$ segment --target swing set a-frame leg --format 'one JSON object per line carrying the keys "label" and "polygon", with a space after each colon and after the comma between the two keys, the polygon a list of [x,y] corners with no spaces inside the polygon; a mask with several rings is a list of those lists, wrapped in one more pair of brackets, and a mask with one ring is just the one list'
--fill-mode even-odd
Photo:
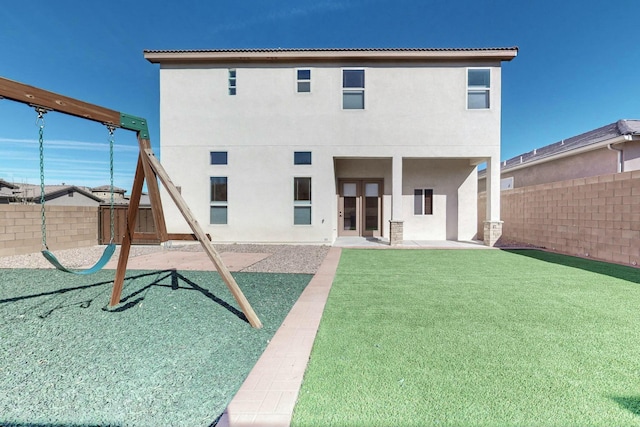
{"label": "swing set a-frame leg", "polygon": [[[132,194],[129,206],[127,230],[123,240],[110,305],[113,306],[119,303],[132,239],[134,234],[138,208],[141,195],[143,182],[145,178],[147,182],[160,180],[187,222],[197,239],[200,243],[228,288],[231,292],[251,326],[255,328],[262,328],[262,324],[232,275],[215,249],[210,243],[206,234],[202,229],[179,192],[154,154],[147,140],[139,140],[141,149],[133,185]],[[160,198],[158,187],[148,184],[152,209],[161,209]],[[162,213],[158,215],[154,214],[154,218],[158,217],[165,221]]]}

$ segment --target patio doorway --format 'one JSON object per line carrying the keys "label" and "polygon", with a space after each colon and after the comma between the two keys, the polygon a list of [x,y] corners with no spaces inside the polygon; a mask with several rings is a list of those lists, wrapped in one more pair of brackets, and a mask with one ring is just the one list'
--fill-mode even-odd
{"label": "patio doorway", "polygon": [[339,192],[338,209],[338,236],[348,236],[381,237],[382,200],[383,179],[338,179]]}

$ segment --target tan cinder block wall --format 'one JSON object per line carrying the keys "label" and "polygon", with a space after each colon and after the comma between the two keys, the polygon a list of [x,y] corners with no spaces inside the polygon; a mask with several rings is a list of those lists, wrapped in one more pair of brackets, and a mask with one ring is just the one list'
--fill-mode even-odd
{"label": "tan cinder block wall", "polygon": [[[98,207],[46,206],[46,217],[47,241],[49,249],[53,251],[57,250],[93,246],[98,244]],[[41,226],[41,205],[8,204],[10,205],[0,205],[0,256],[16,255],[37,252],[42,249]]]}
{"label": "tan cinder block wall", "polygon": [[[610,174],[506,190],[501,193],[501,218],[504,222],[502,238],[503,242],[529,244],[567,254],[593,258],[611,262],[634,265],[640,265],[640,170],[616,174]],[[478,200],[478,233],[482,231],[485,214],[486,195],[481,194]]]}

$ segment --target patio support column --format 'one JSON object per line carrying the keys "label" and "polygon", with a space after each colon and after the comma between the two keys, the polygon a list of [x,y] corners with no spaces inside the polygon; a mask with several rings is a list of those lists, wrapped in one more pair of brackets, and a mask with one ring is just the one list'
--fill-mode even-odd
{"label": "patio support column", "polygon": [[500,220],[500,209],[501,205],[500,196],[500,160],[498,155],[490,157],[487,162],[486,185],[486,219],[484,223],[484,243],[488,246],[494,246],[500,238],[502,234],[502,229],[503,221]]}
{"label": "patio support column", "polygon": [[390,221],[390,232],[389,237],[390,241],[390,245],[398,245],[402,243],[403,239],[403,208],[402,204],[403,170],[403,158],[397,155],[392,158],[392,217]]}

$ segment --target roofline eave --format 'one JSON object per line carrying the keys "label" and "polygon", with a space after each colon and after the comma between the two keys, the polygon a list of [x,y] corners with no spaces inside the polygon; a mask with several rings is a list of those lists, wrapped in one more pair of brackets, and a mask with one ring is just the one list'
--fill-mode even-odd
{"label": "roofline eave", "polygon": [[[501,168],[501,173],[515,171],[539,164],[548,162],[595,150],[607,147],[609,145],[613,145],[633,141],[640,141],[640,135],[621,135],[614,138],[602,141],[582,147],[543,157],[505,168]],[[486,178],[486,174],[477,178],[482,179]]]}
{"label": "roofline eave", "polygon": [[361,50],[274,50],[220,51],[216,50],[206,51],[162,51],[144,50],[144,56],[150,63],[238,63],[267,62],[271,63],[286,62],[333,62],[356,61],[439,61],[462,60],[490,60],[509,61],[517,57],[518,47],[511,48],[471,49],[448,50],[444,49],[422,50],[417,49]]}

